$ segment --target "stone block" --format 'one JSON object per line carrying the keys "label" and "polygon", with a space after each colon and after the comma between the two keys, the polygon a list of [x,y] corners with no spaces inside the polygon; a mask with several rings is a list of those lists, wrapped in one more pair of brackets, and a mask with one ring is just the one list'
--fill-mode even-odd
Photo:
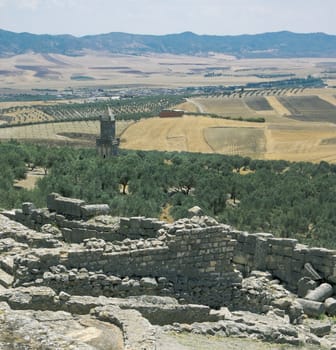
{"label": "stone block", "polygon": [[315,270],[312,264],[308,262],[304,264],[304,268],[302,272],[303,276],[309,277],[311,279],[315,281],[319,281],[322,280],[322,276]]}
{"label": "stone block", "polygon": [[302,277],[298,282],[298,286],[297,284],[298,290],[298,296],[301,298],[306,296],[308,292],[315,289],[318,285],[318,283],[317,282],[312,280],[308,277]]}
{"label": "stone block", "polygon": [[158,287],[158,284],[155,278],[145,277],[140,280],[140,286],[146,289],[154,289]]}
{"label": "stone block", "polygon": [[330,316],[336,316],[336,299],[331,297],[326,299],[324,305],[325,303],[326,313]]}
{"label": "stone block", "polygon": [[254,260],[254,268],[260,270],[265,270],[266,268],[266,257],[268,253],[268,249],[269,245],[267,240],[263,238],[258,237],[256,241],[255,251]]}
{"label": "stone block", "polygon": [[71,198],[60,196],[60,195],[56,193],[52,193],[48,195],[47,200],[47,206],[50,211],[54,211],[59,214],[60,214],[74,218],[81,218],[81,206],[83,206],[86,204],[85,201],[78,199]]}
{"label": "stone block", "polygon": [[296,239],[282,238],[269,238],[268,240],[271,245],[274,246],[289,247],[293,247],[297,244],[297,240]]}
{"label": "stone block", "polygon": [[324,304],[316,301],[313,301],[305,299],[298,298],[297,300],[302,306],[305,314],[309,316],[315,317],[319,317],[323,314],[325,313],[325,308]]}
{"label": "stone block", "polygon": [[292,257],[293,253],[293,247],[289,246],[274,245],[273,244],[271,248],[272,254],[289,257]]}
{"label": "stone block", "polygon": [[30,202],[25,202],[23,203],[22,204],[22,211],[24,215],[31,215],[32,211],[36,209],[34,204]]}
{"label": "stone block", "polygon": [[81,216],[85,219],[100,215],[108,215],[110,212],[110,207],[106,204],[97,204],[93,205],[82,205],[81,208]]}
{"label": "stone block", "polygon": [[198,216],[202,216],[204,213],[202,209],[198,206],[195,206],[193,207],[189,209],[188,208],[188,213],[189,217]]}
{"label": "stone block", "polygon": [[333,295],[333,288],[330,284],[326,283],[322,283],[322,284],[313,290],[309,291],[305,297],[305,299],[311,300],[313,301],[324,302],[325,300]]}
{"label": "stone block", "polygon": [[310,324],[310,332],[315,335],[319,337],[321,337],[325,336],[329,334],[331,330],[331,326],[330,322],[323,322],[315,321]]}

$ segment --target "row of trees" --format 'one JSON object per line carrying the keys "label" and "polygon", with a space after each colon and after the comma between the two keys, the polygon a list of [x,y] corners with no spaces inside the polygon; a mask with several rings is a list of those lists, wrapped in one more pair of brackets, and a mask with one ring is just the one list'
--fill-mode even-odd
{"label": "row of trees", "polygon": [[[311,244],[336,247],[335,239],[336,217],[336,166],[323,162],[319,164],[253,160],[236,156],[157,152],[123,151],[119,157],[106,160],[98,158],[92,149],[55,148],[13,143],[0,144],[0,165],[2,169],[0,183],[0,206],[8,208],[19,205],[21,201],[33,201],[40,206],[44,206],[46,195],[54,191],[66,196],[81,198],[91,203],[108,203],[115,215],[142,215],[160,218],[163,208],[171,207],[170,214],[176,219],[186,216],[188,208],[199,204],[207,214],[215,217],[220,221],[251,232],[271,232],[279,236],[294,237]],[[37,183],[37,187],[30,191],[13,189],[13,181],[24,176],[27,164],[31,167],[40,166],[45,167],[47,175]]]}
{"label": "row of trees", "polygon": [[[0,116],[3,120],[7,120],[10,125],[23,124],[44,123],[48,122],[77,120],[92,120],[97,119],[102,115],[107,114],[109,108],[117,115],[118,120],[139,120],[142,118],[157,116],[161,110],[174,106],[184,101],[184,97],[179,95],[155,95],[151,96],[140,96],[125,98],[118,100],[107,100],[94,102],[74,103],[60,103],[44,105],[39,105],[28,107],[23,107],[19,106],[7,108],[0,111]],[[10,117],[13,113],[17,117]]]}

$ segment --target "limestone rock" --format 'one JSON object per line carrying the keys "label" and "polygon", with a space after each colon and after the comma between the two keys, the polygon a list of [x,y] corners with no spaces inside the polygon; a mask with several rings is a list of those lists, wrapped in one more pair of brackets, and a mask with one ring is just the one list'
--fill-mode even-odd
{"label": "limestone rock", "polygon": [[318,281],[322,280],[322,277],[320,275],[314,268],[311,263],[305,263],[304,266],[304,270],[303,272],[304,276],[308,277],[314,281]]}
{"label": "limestone rock", "polygon": [[201,216],[203,215],[203,211],[199,206],[195,206],[193,207],[189,209],[188,208],[188,213],[190,217],[197,216]]}
{"label": "limestone rock", "polygon": [[140,280],[140,286],[151,289],[156,288],[158,287],[158,283],[156,282],[155,278],[154,278],[145,277]]}
{"label": "limestone rock", "polygon": [[314,289],[318,286],[318,283],[310,278],[308,277],[302,277],[298,282],[298,292],[297,292],[299,297],[302,298],[306,296],[308,292]]}
{"label": "limestone rock", "polygon": [[326,298],[324,305],[325,303],[326,313],[330,316],[336,316],[336,299],[334,298]]}
{"label": "limestone rock", "polygon": [[310,290],[305,297],[305,299],[311,300],[313,301],[324,302],[325,300],[333,295],[333,288],[330,284],[326,283],[322,283],[322,284],[313,290]]}
{"label": "limestone rock", "polygon": [[331,326],[330,322],[326,322],[315,320],[317,321],[311,321],[309,322],[310,332],[314,334],[319,337],[322,337],[329,334],[331,330]]}
{"label": "limestone rock", "polygon": [[325,308],[324,304],[319,302],[306,299],[297,299],[297,301],[301,304],[306,315],[314,317],[318,317],[325,313]]}

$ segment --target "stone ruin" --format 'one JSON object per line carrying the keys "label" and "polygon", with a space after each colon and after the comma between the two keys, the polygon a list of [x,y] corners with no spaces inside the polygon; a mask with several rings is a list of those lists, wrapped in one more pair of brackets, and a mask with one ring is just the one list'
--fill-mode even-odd
{"label": "stone ruin", "polygon": [[322,347],[336,349],[336,326],[333,321],[336,314],[336,251],[320,248],[310,248],[292,239],[277,238],[268,233],[251,234],[240,231],[202,215],[200,210],[190,210],[192,217],[179,220],[171,224],[151,218],[138,217],[124,218],[111,216],[108,205],[88,205],[82,200],[66,198],[54,193],[48,196],[46,208],[38,209],[31,203],[22,203],[22,209],[1,212],[0,219],[0,348],[7,349],[12,341],[18,342],[26,349],[38,348],[36,344],[43,344],[43,349],[168,349],[172,334],[198,334],[257,339],[270,343]]}

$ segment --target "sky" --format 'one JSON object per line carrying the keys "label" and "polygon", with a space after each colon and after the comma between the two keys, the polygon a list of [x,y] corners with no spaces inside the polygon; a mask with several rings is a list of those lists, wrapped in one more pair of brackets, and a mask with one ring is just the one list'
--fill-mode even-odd
{"label": "sky", "polygon": [[123,32],[141,34],[153,34],[158,35],[191,31],[198,34],[233,35],[242,34],[251,34],[287,30],[300,33],[317,32],[324,32],[330,34],[336,34],[336,0],[0,0],[0,28],[16,32],[27,32],[39,34],[70,34],[78,36],[114,32]]}

